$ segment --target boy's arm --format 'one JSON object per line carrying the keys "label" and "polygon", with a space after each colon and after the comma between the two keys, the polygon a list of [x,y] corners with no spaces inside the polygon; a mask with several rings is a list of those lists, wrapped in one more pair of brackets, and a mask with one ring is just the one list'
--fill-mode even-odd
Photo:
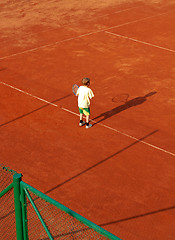
{"label": "boy's arm", "polygon": [[80,95],[79,94],[79,87],[76,93],[76,96]]}
{"label": "boy's arm", "polygon": [[94,94],[92,90],[90,89],[89,93],[89,97],[91,100],[94,96]]}

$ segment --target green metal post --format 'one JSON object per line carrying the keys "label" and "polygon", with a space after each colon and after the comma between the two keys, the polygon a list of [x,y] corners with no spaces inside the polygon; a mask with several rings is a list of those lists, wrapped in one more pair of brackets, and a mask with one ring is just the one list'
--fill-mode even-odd
{"label": "green metal post", "polygon": [[16,227],[17,240],[23,240],[23,232],[22,228],[23,230],[22,221],[22,214],[20,198],[20,183],[22,175],[20,174],[15,174],[13,177],[14,190],[14,194],[15,210]]}
{"label": "green metal post", "polygon": [[23,229],[24,240],[28,240],[29,239],[28,236],[28,228],[27,213],[27,206],[26,195],[23,187],[21,183],[20,185],[21,189],[21,199],[22,209],[22,213]]}

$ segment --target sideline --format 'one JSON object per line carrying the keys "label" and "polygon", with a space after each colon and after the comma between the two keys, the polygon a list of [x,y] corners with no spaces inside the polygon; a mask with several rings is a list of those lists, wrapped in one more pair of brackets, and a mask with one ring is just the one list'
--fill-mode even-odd
{"label": "sideline", "polygon": [[[154,145],[139,139],[135,137],[120,131],[107,125],[100,123],[99,123],[95,121],[90,119],[93,122],[103,127],[116,132],[131,139],[135,140],[144,144],[157,150],[161,151],[170,155],[175,156],[175,154],[166,150],[162,148],[160,148]],[[0,84],[2,84],[13,89],[22,93],[36,99],[46,103],[55,107],[58,107],[58,105],[52,103],[46,100],[29,93],[22,90],[13,86],[8,84],[1,81],[0,80]],[[60,107],[62,110],[77,116],[79,116],[80,115],[70,110],[60,106]]]}

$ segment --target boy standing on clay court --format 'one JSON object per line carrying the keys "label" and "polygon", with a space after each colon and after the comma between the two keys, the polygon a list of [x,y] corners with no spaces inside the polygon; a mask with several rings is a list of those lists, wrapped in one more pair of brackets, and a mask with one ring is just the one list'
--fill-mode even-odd
{"label": "boy standing on clay court", "polygon": [[[79,126],[83,126],[86,123],[86,128],[88,128],[92,127],[92,124],[89,123],[90,115],[90,99],[95,96],[94,95],[91,89],[89,88],[90,84],[90,79],[88,78],[83,78],[82,80],[83,86],[80,86],[77,91],[76,95],[78,96],[78,104],[80,115],[80,119]],[[83,113],[86,117],[86,122],[84,122],[83,121]]]}

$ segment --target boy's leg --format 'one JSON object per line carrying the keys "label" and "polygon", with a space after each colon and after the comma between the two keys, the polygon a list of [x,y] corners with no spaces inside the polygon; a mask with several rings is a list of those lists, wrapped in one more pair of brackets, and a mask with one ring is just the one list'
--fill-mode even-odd
{"label": "boy's leg", "polygon": [[84,122],[83,121],[83,115],[84,114],[80,113],[80,119],[79,126],[82,126],[86,123]]}
{"label": "boy's leg", "polygon": [[83,115],[84,114],[80,113],[80,122],[83,121]]}
{"label": "boy's leg", "polygon": [[83,126],[85,123],[83,120],[83,113],[80,112],[80,119],[79,126]]}
{"label": "boy's leg", "polygon": [[86,115],[86,125],[90,125],[89,124],[90,115]]}
{"label": "boy's leg", "polygon": [[79,126],[82,126],[86,123],[84,122],[83,121],[83,109],[81,108],[79,108],[80,115],[80,119]]}
{"label": "boy's leg", "polygon": [[[88,128],[92,127],[92,124],[89,123],[90,118],[90,114],[89,115],[86,115],[86,128]],[[89,114],[90,112],[90,111],[89,109]]]}

